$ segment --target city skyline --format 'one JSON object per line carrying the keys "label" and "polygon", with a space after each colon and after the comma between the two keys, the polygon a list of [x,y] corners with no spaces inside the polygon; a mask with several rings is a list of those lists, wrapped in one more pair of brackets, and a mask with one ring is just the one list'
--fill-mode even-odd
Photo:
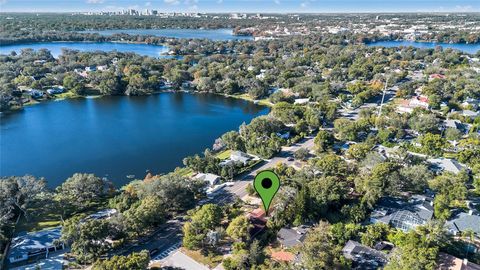
{"label": "city skyline", "polygon": [[364,0],[357,1],[353,0],[303,0],[299,1],[289,0],[242,0],[238,1],[228,0],[172,0],[150,1],[146,0],[138,1],[116,0],[71,0],[67,7],[63,1],[50,0],[44,1],[22,0],[0,0],[0,12],[96,12],[105,11],[116,12],[129,9],[142,10],[148,9],[163,12],[191,12],[214,13],[235,12],[260,13],[346,13],[389,12],[480,12],[480,2],[473,0],[425,0],[421,1],[409,0],[398,1]]}

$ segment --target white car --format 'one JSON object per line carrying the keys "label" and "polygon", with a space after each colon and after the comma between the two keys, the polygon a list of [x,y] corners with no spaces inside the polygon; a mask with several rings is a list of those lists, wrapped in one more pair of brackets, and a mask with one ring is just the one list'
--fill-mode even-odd
{"label": "white car", "polygon": [[234,186],[235,182],[231,181],[229,182],[225,182],[225,185],[228,186]]}

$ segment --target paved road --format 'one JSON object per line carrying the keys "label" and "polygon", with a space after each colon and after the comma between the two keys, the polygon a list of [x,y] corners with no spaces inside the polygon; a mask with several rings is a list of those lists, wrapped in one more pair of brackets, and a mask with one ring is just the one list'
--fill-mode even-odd
{"label": "paved road", "polygon": [[310,151],[312,151],[314,146],[314,137],[307,137],[300,142],[295,144],[291,146],[282,147],[281,152],[271,159],[267,160],[249,173],[240,176],[234,179],[234,186],[226,187],[224,191],[219,191],[219,195],[214,198],[214,202],[220,203],[224,203],[229,202],[233,200],[232,195],[241,198],[247,195],[246,187],[254,178],[258,172],[266,169],[273,168],[276,164],[281,163],[285,163],[288,165],[292,165],[295,161],[288,161],[287,158],[292,156],[294,152],[301,148],[305,148]]}
{"label": "paved road", "polygon": [[[165,258],[170,254],[174,253],[181,246],[182,236],[182,227],[185,221],[179,220],[170,220],[147,238],[139,239],[137,244],[116,252],[116,254],[125,255],[143,250],[155,251],[151,255],[152,259],[157,261]],[[234,179],[234,185],[219,191],[215,195],[208,203],[225,204],[233,201],[237,198],[242,198],[247,194],[246,187],[254,178],[257,172],[274,167],[278,163],[283,162],[291,165],[294,161],[287,161],[288,157],[292,156],[294,152],[301,148],[305,148],[309,150],[313,149],[314,143],[313,137],[308,137],[302,141],[291,146],[283,147],[281,151],[277,156],[258,165],[255,169],[248,173],[241,175]]]}
{"label": "paved road", "polygon": [[[382,94],[380,94],[370,99],[368,103],[365,103],[359,107],[355,109],[350,109],[342,108],[338,110],[338,111],[343,118],[345,118],[353,120],[357,120],[359,117],[359,112],[363,109],[370,108],[379,109],[381,102],[382,98]],[[392,88],[390,88],[385,92],[384,105],[392,101],[396,94],[396,90]]]}
{"label": "paved road", "polygon": [[175,219],[174,220],[170,220],[165,224],[159,228],[153,234],[146,238],[139,239],[138,243],[125,249],[118,251],[117,254],[123,255],[127,255],[133,252],[138,252],[143,250],[156,251],[150,256],[153,258],[164,253],[170,249],[175,246],[179,247],[182,239],[182,227],[185,222]]}

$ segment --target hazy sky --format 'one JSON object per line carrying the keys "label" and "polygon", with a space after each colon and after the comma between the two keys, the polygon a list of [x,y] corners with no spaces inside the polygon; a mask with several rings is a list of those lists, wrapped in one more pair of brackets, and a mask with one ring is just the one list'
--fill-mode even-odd
{"label": "hazy sky", "polygon": [[52,12],[75,11],[115,11],[130,8],[141,10],[147,9],[156,9],[162,12],[277,12],[283,13],[288,12],[408,12],[480,12],[480,0],[66,0],[62,1],[56,0],[0,0],[0,12]]}

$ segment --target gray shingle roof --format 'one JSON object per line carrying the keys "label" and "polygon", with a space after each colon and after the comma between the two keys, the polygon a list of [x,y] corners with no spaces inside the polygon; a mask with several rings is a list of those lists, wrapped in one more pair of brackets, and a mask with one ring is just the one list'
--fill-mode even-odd
{"label": "gray shingle roof", "polygon": [[383,267],[388,261],[387,255],[382,252],[363,245],[355,241],[349,240],[344,247],[342,251],[344,256],[349,259],[353,261],[353,269],[378,269]]}
{"label": "gray shingle roof", "polygon": [[380,199],[375,210],[371,213],[370,220],[375,223],[378,222],[389,224],[396,228],[399,228],[406,231],[420,225],[422,225],[432,219],[433,213],[433,206],[431,203],[431,198],[421,195],[411,196],[409,202],[399,198],[388,197],[384,197]]}
{"label": "gray shingle roof", "polygon": [[54,241],[60,239],[61,235],[61,227],[57,227],[49,230],[44,230],[30,233],[15,237],[12,241],[12,245],[10,250],[9,257],[16,257],[24,255],[28,255],[33,253],[37,253],[54,246]]}
{"label": "gray shingle roof", "polygon": [[456,215],[455,216],[447,222],[447,226],[451,232],[455,233],[462,232],[467,230],[471,230],[476,234],[480,236],[480,216],[475,214],[470,214],[463,212],[462,212]]}
{"label": "gray shingle roof", "polygon": [[277,236],[279,241],[284,247],[289,248],[297,245],[303,243],[304,240],[306,235],[303,231],[298,231],[294,229],[286,228],[281,228]]}

